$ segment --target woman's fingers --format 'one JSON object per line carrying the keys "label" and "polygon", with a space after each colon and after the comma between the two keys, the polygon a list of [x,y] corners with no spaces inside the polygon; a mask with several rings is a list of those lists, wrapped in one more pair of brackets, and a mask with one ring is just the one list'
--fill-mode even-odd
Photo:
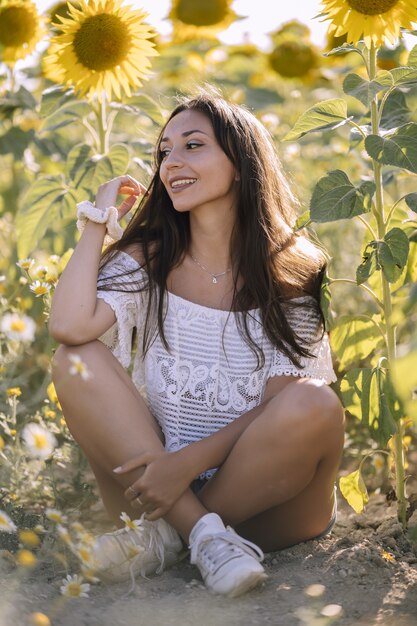
{"label": "woman's fingers", "polygon": [[134,458],[127,461],[120,466],[113,469],[113,472],[117,474],[124,473],[128,472],[141,466],[146,465],[150,462],[150,460],[154,458],[154,454],[151,452],[143,452],[143,453]]}
{"label": "woman's fingers", "polygon": [[153,511],[154,512],[149,513],[145,513],[145,519],[149,521],[155,521],[165,515],[167,511],[162,508],[158,508]]}

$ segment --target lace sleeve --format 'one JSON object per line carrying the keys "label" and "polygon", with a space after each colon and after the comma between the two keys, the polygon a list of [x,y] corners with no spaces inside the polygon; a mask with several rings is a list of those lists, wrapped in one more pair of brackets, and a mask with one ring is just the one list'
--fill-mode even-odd
{"label": "lace sleeve", "polygon": [[[301,368],[294,365],[289,358],[276,348],[274,348],[272,361],[268,377],[277,376],[294,376],[314,378],[322,380],[328,384],[337,380],[333,367],[329,342],[327,333],[325,333],[321,339],[321,329],[317,315],[312,308],[298,307],[291,310],[289,314],[289,321],[293,329],[301,340],[314,341],[307,347],[313,356],[300,358]],[[308,300],[311,296],[307,296],[296,300]]]}
{"label": "lace sleeve", "polygon": [[144,272],[139,265],[130,255],[123,252],[117,252],[99,273],[97,284],[97,296],[111,306],[116,316],[116,323],[99,338],[112,352],[126,370],[130,366],[132,353],[132,339],[133,329],[137,325],[142,307],[142,293],[137,292],[144,280]]}

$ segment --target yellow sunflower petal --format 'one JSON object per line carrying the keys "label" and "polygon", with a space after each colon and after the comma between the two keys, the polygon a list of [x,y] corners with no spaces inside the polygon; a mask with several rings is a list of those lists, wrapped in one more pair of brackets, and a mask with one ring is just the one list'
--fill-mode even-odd
{"label": "yellow sunflower petal", "polygon": [[377,47],[383,46],[386,41],[395,46],[399,38],[401,28],[412,29],[412,23],[417,22],[417,5],[414,0],[321,0],[325,20],[331,20],[330,27],[336,36],[346,35],[347,42],[354,44],[363,39],[366,46],[370,47],[372,43]]}

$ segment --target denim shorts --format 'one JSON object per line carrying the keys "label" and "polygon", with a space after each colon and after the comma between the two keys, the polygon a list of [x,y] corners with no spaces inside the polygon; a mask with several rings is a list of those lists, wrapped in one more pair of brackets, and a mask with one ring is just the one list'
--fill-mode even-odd
{"label": "denim shorts", "polygon": [[[337,487],[335,484],[334,491],[334,502],[332,515],[328,525],[324,531],[318,535],[311,539],[319,539],[324,537],[330,534],[337,520]],[[192,481],[190,485],[191,490],[196,494],[202,489],[209,479],[199,477]]]}

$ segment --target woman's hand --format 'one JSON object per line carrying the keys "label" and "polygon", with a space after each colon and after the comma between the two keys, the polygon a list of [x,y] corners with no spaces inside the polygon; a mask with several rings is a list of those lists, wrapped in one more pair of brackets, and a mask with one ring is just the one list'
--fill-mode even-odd
{"label": "woman's hand", "polygon": [[[153,521],[165,515],[189,486],[195,476],[183,450],[176,452],[168,452],[164,451],[154,452],[145,452],[123,464],[116,474],[124,473],[144,466],[145,470],[140,478],[127,488],[124,494],[132,508],[141,508],[145,511],[147,520]],[[138,503],[137,497],[143,504]]]}
{"label": "woman's hand", "polygon": [[[123,175],[115,178],[101,185],[100,186],[96,195],[95,206],[100,209],[105,209],[111,206],[116,206],[118,211],[118,220],[128,213],[135,203],[139,195],[146,193],[146,187],[129,175]],[[129,195],[118,207],[116,203],[118,195]]]}

